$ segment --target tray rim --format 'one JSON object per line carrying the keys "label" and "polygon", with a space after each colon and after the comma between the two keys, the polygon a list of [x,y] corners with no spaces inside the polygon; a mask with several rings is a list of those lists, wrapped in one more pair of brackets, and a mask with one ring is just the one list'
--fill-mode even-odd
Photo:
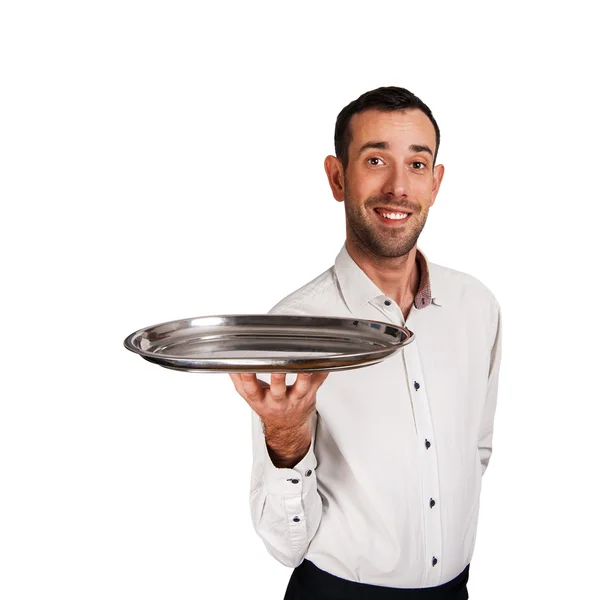
{"label": "tray rim", "polygon": [[[368,366],[379,363],[415,340],[415,334],[405,326],[378,320],[359,318],[351,316],[343,317],[320,315],[298,315],[251,313],[242,314],[208,315],[166,321],[139,329],[127,336],[123,343],[126,349],[154,364],[174,370],[193,372],[256,372],[280,372],[293,373],[317,371],[333,371],[348,370]],[[135,345],[134,341],[139,339],[150,330],[171,325],[199,320],[218,319],[232,319],[244,317],[274,317],[329,321],[329,325],[333,325],[337,321],[372,323],[402,331],[406,335],[405,339],[368,352],[340,353],[324,358],[246,358],[240,357],[225,359],[221,357],[187,358],[179,356],[149,352]],[[342,358],[343,365],[335,365],[335,356]],[[319,363],[325,363],[330,366],[319,366]],[[315,363],[312,367],[305,363]],[[285,367],[279,363],[286,363]]]}

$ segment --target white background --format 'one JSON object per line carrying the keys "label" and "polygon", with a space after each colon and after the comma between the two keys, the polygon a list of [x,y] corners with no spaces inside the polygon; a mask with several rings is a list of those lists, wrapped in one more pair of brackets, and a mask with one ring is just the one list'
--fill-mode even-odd
{"label": "white background", "polygon": [[115,599],[282,598],[291,571],[270,557],[252,528],[248,500],[251,459],[249,410],[226,376],[177,373],[147,363],[124,349],[121,341],[133,330],[166,320],[210,314],[261,313],[330,266],[344,241],[344,207],[333,200],[324,175],[323,158],[333,152],[333,127],[339,110],[363,92],[386,84],[407,87],[429,104],[442,130],[440,160],[447,173],[419,243],[431,261],[473,274],[494,291],[504,311],[504,346],[494,452],[484,483],[477,544],[468,588],[474,600],[592,597],[599,560],[597,420],[598,416],[597,238],[598,99],[595,20],[584,2],[497,4],[375,2],[267,3],[121,2],[4,2],[0,14],[0,94],[2,294],[2,411],[0,423],[0,597],[4,599]]}

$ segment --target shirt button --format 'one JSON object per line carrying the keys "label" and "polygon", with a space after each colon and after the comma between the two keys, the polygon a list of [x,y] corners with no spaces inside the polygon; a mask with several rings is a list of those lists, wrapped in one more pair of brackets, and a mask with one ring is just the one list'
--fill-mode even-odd
{"label": "shirt button", "polygon": [[390,306],[391,305],[391,301],[389,300],[385,300],[384,303],[386,306]]}
{"label": "shirt button", "polygon": [[289,482],[290,480],[293,484],[297,484],[299,483],[299,479],[293,478],[295,479],[288,479]]}
{"label": "shirt button", "polygon": [[429,502],[430,508],[433,508],[434,507],[436,503],[435,504],[435,500],[431,499],[430,500],[430,504]]}
{"label": "shirt button", "polygon": [[430,448],[431,444],[429,441],[429,440],[426,439],[425,442],[425,446],[428,450]]}
{"label": "shirt button", "polygon": [[436,557],[434,556],[432,559],[432,565],[434,566],[436,565],[438,561]]}
{"label": "shirt button", "polygon": [[294,522],[299,522],[300,520],[301,519],[297,516],[296,515],[293,519]]}
{"label": "shirt button", "polygon": [[420,384],[419,383],[415,381],[414,384],[414,386],[415,390],[419,390],[420,386]]}
{"label": "shirt button", "polygon": [[312,470],[308,470],[305,472],[305,476],[309,477],[312,473]]}

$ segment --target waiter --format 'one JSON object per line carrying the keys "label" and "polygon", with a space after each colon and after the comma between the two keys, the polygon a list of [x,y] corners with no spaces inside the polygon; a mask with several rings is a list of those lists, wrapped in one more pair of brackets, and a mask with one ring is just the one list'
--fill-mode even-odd
{"label": "waiter", "polygon": [[440,139],[439,128],[429,108],[406,88],[387,87],[366,92],[339,112],[335,129],[335,156],[326,156],[325,169],[334,198],[345,205],[346,241],[331,268],[277,304],[270,314],[347,317],[384,321],[408,327],[416,340],[388,359],[368,368],[332,373],[302,373],[288,386],[285,374],[271,374],[270,385],[251,374],[230,374],[236,389],[253,410],[253,462],[250,500],[253,523],[271,555],[294,569],[284,600],[415,599],[466,600],[468,574],[475,543],[482,476],[490,460],[501,351],[501,312],[493,293],[471,275],[429,262],[417,243],[444,176],[444,166],[436,163]]}

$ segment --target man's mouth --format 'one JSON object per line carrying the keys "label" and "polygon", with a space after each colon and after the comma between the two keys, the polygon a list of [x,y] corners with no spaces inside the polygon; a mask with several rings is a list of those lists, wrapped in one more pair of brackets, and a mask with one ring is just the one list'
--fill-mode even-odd
{"label": "man's mouth", "polygon": [[403,223],[407,221],[411,214],[407,212],[401,212],[397,210],[392,210],[384,208],[375,208],[374,211],[381,221],[391,224],[394,223]]}

